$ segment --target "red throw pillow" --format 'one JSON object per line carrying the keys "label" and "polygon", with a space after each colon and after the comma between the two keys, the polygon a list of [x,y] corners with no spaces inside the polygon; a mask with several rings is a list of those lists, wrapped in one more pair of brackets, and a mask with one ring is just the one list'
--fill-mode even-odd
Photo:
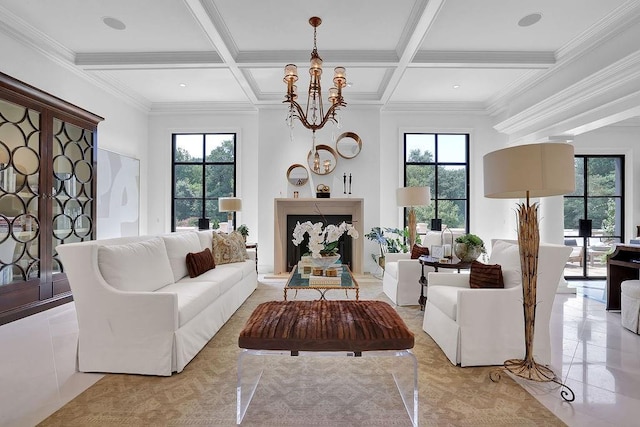
{"label": "red throw pillow", "polygon": [[473,261],[471,266],[470,277],[470,288],[504,288],[504,282],[501,267],[499,264],[491,265],[484,264],[477,261]]}
{"label": "red throw pillow", "polygon": [[211,269],[215,268],[215,264],[212,252],[209,248],[205,248],[203,251],[196,253],[187,253],[186,260],[187,268],[190,278],[196,277]]}
{"label": "red throw pillow", "polygon": [[425,255],[429,255],[429,250],[427,247],[423,247],[416,244],[414,244],[411,250],[411,259],[418,259],[420,256]]}

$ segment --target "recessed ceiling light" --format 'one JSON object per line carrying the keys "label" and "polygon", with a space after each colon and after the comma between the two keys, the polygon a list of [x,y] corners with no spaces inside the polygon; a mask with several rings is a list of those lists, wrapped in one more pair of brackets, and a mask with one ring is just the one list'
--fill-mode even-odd
{"label": "recessed ceiling light", "polygon": [[116,18],[110,17],[103,17],[102,20],[104,24],[113,29],[118,30],[123,30],[127,27],[126,26],[123,22]]}
{"label": "recessed ceiling light", "polygon": [[179,86],[184,88],[185,87],[188,85],[184,83],[179,83]]}
{"label": "recessed ceiling light", "polygon": [[518,21],[518,25],[522,27],[527,27],[535,24],[541,20],[542,16],[542,14],[538,12],[537,12],[525,16]]}
{"label": "recessed ceiling light", "polygon": [[451,87],[453,87],[453,89],[459,89],[460,87],[460,85],[459,84],[455,84]]}

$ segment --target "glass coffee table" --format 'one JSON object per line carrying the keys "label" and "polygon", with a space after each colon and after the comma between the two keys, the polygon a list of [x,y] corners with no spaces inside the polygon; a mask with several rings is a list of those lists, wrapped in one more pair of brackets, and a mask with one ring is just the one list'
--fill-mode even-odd
{"label": "glass coffee table", "polygon": [[337,269],[337,274],[335,278],[331,277],[318,276],[314,277],[309,274],[301,274],[299,266],[294,267],[284,288],[284,300],[287,301],[287,294],[288,290],[296,290],[294,299],[297,294],[298,290],[314,289],[320,293],[320,300],[326,299],[324,294],[330,290],[344,290],[348,298],[348,290],[355,290],[355,300],[359,301],[359,286],[348,266],[336,264],[330,267]]}

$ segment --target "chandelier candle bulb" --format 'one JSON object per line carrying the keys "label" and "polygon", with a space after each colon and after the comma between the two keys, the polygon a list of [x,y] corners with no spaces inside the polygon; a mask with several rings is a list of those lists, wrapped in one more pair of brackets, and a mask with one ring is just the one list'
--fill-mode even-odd
{"label": "chandelier candle bulb", "polygon": [[337,114],[338,109],[347,105],[342,96],[342,88],[346,87],[346,69],[342,66],[334,68],[333,87],[329,89],[328,99],[331,104],[325,114],[323,106],[321,89],[322,59],[318,54],[316,41],[317,28],[323,21],[318,17],[311,17],[308,22],[314,29],[313,48],[311,55],[309,72],[310,78],[306,110],[296,101],[297,95],[294,83],[298,80],[297,67],[293,64],[286,64],[284,81],[287,85],[287,91],[284,102],[289,104],[286,123],[293,128],[293,120],[298,119],[308,129],[315,131],[322,128],[329,120],[339,125]]}

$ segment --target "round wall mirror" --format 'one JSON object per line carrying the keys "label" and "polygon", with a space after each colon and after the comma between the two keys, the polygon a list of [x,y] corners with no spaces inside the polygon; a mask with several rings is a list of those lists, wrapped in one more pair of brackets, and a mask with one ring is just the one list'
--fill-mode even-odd
{"label": "round wall mirror", "polygon": [[351,159],[357,156],[361,150],[362,146],[362,141],[360,137],[353,132],[345,132],[339,136],[336,141],[336,150],[340,156],[346,159]]}
{"label": "round wall mirror", "polygon": [[[326,175],[331,173],[335,169],[337,162],[337,156],[335,150],[326,145],[321,144],[316,146],[316,151],[312,150],[309,152],[307,160],[310,170],[316,174],[321,175]],[[315,157],[316,152],[319,156]]]}
{"label": "round wall mirror", "polygon": [[287,171],[287,179],[290,184],[297,186],[301,186],[307,183],[308,179],[308,171],[303,165],[299,164],[292,164]]}

